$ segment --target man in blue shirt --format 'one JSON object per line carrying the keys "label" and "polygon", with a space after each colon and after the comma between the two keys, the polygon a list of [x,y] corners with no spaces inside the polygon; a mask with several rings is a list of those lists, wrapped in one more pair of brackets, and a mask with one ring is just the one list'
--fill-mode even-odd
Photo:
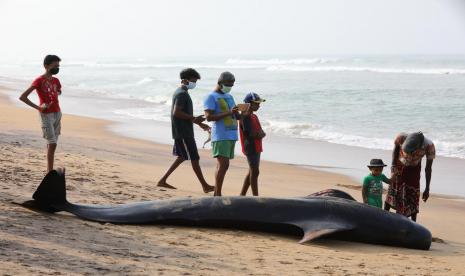
{"label": "man in blue shirt", "polygon": [[217,168],[215,174],[215,185],[214,196],[221,196],[221,190],[225,175],[229,167],[229,160],[234,158],[234,150],[235,144],[238,139],[238,128],[237,119],[239,114],[233,97],[229,94],[235,82],[235,78],[233,74],[229,72],[222,72],[219,78],[215,90],[210,93],[206,98],[204,102],[205,118],[209,121],[213,122],[211,139],[212,143],[212,156],[217,159]]}

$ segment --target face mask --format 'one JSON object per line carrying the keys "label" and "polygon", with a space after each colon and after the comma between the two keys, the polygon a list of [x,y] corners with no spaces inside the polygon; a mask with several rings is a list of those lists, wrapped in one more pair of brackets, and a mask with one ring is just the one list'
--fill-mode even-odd
{"label": "face mask", "polygon": [[194,89],[196,86],[196,82],[188,82],[188,84],[186,86],[187,89]]}
{"label": "face mask", "polygon": [[55,67],[55,68],[50,69],[50,73],[53,75],[55,75],[59,73],[59,67]]}
{"label": "face mask", "polygon": [[221,91],[224,93],[229,93],[231,91],[232,87],[233,86],[228,86],[222,85],[222,87]]}

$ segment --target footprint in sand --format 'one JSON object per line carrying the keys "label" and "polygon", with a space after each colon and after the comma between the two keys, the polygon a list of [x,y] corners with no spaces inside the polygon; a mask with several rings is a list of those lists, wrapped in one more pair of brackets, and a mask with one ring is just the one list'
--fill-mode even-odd
{"label": "footprint in sand", "polygon": [[279,263],[284,264],[294,264],[292,262],[286,261],[279,261]]}
{"label": "footprint in sand", "polygon": [[86,178],[80,177],[73,177],[75,178],[71,178],[69,179],[81,182],[90,182],[91,180]]}

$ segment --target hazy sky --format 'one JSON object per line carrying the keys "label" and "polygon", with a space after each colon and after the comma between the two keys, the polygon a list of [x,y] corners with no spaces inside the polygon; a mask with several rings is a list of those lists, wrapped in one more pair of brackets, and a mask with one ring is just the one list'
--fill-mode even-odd
{"label": "hazy sky", "polygon": [[62,56],[83,57],[128,57],[206,55],[237,56],[271,55],[368,54],[465,54],[465,0],[292,0],[272,1],[236,0],[232,1],[214,0],[167,0],[163,1],[149,0],[82,0],[76,1],[54,0],[0,0],[0,57],[21,58],[32,58],[50,53],[55,53]]}

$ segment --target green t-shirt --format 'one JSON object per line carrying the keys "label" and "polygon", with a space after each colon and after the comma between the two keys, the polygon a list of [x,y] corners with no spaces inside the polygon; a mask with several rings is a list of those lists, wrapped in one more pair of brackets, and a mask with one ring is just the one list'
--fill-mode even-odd
{"label": "green t-shirt", "polygon": [[365,177],[363,183],[363,187],[367,189],[367,202],[369,205],[377,207],[382,208],[382,196],[383,186],[382,182],[387,182],[390,180],[383,174],[382,174],[378,176],[374,176],[370,173],[369,175]]}

